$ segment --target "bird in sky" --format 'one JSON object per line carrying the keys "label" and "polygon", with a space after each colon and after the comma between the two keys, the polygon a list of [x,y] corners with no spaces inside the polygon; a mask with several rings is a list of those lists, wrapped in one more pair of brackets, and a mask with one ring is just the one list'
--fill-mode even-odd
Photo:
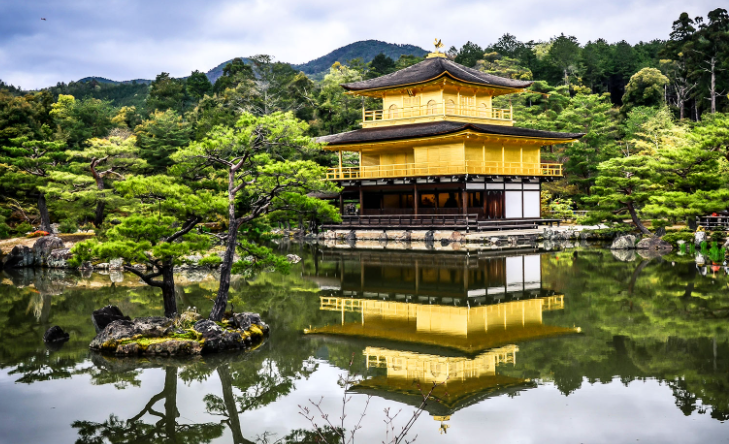
{"label": "bird in sky", "polygon": [[41,18],[42,21],[46,21],[46,18]]}

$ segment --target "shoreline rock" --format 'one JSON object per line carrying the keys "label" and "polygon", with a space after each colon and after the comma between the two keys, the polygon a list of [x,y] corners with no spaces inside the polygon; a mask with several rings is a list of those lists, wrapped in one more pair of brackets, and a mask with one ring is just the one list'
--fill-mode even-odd
{"label": "shoreline rock", "polygon": [[198,355],[208,353],[215,353],[230,350],[245,350],[263,341],[270,328],[261,320],[259,314],[249,313],[236,313],[219,323],[206,319],[194,321],[199,316],[181,316],[179,321],[163,317],[144,317],[131,320],[119,319],[111,322],[90,342],[90,350],[112,353],[118,355],[160,355],[167,356]]}

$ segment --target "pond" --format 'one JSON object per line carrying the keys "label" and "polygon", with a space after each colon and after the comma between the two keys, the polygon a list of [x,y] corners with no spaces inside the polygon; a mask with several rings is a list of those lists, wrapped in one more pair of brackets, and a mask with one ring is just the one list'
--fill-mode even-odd
{"label": "pond", "polygon": [[[180,443],[317,442],[310,422],[298,412],[313,399],[333,420],[341,415],[343,393],[338,377],[348,372],[355,381],[349,389],[345,427],[351,429],[369,401],[355,441],[369,443],[385,440],[385,408],[396,417],[396,431],[408,420],[434,381],[440,382],[408,436],[420,443],[641,442],[729,442],[729,282],[724,267],[697,268],[692,259],[678,255],[648,259],[633,255],[613,256],[609,250],[587,246],[565,250],[453,251],[448,252],[362,248],[329,248],[314,244],[281,244],[281,253],[297,253],[304,259],[287,274],[264,273],[251,280],[234,279],[235,310],[258,311],[271,327],[270,337],[254,351],[184,359],[156,358],[119,358],[91,353],[87,347],[95,333],[90,317],[92,310],[111,303],[131,317],[162,314],[161,298],[132,275],[33,270],[3,271],[0,283],[0,443]],[[215,273],[187,269],[178,275],[178,306],[209,312],[216,286]],[[41,342],[44,331],[55,324],[70,332],[71,340],[60,347],[48,348]]]}

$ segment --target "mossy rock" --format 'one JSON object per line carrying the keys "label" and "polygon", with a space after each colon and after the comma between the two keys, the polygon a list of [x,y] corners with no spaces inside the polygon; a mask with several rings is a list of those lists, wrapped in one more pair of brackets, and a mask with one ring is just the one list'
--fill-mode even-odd
{"label": "mossy rock", "polygon": [[232,350],[246,350],[258,345],[263,341],[268,332],[268,326],[257,317],[260,323],[250,325],[245,329],[241,329],[233,322],[223,322],[217,323],[207,320],[201,320],[194,324],[189,320],[181,322],[161,317],[152,317],[129,320],[118,320],[111,323],[94,338],[90,345],[92,350],[126,356],[139,355],[177,356],[194,355]]}

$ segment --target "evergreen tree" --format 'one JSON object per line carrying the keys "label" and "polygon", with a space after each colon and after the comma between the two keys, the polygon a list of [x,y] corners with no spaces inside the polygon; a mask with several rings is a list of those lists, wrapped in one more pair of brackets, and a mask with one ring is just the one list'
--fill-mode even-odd
{"label": "evergreen tree", "polygon": [[478,45],[469,41],[463,45],[455,57],[454,61],[458,63],[468,67],[472,67],[476,66],[477,61],[483,58],[484,50]]}
{"label": "evergreen tree", "polygon": [[73,209],[67,208],[63,211],[73,218],[78,218],[85,212],[87,207],[95,208],[93,215],[94,225],[99,229],[104,219],[105,210],[111,207],[119,207],[123,202],[118,195],[106,187],[117,180],[123,180],[125,174],[143,169],[146,165],[145,161],[138,158],[139,149],[135,144],[136,140],[133,136],[126,139],[112,137],[108,139],[90,139],[89,147],[81,151],[69,151],[65,153],[71,162],[63,170],[51,171],[49,175],[50,180],[47,186],[42,188],[48,197],[72,204]]}
{"label": "evergreen tree", "polygon": [[163,72],[156,76],[150,87],[149,95],[146,102],[148,110],[162,111],[173,110],[177,112],[182,112],[186,104],[186,92],[184,80],[172,78],[169,73]]}
{"label": "evergreen tree", "polygon": [[367,72],[366,78],[370,79],[394,72],[396,68],[396,64],[394,60],[383,53],[381,53],[376,56],[373,59],[369,64],[369,68]]}
{"label": "evergreen tree", "polygon": [[206,74],[197,70],[192,72],[185,82],[188,97],[196,103],[206,95],[212,93],[213,86]]}
{"label": "evergreen tree", "polygon": [[44,189],[50,178],[51,172],[62,167],[66,159],[65,150],[67,145],[63,142],[53,141],[31,140],[26,137],[22,137],[11,140],[11,145],[0,146],[0,180],[4,189],[10,189],[16,196],[24,201],[31,199],[36,199],[40,220],[40,230],[51,232],[51,221]]}
{"label": "evergreen tree", "polygon": [[669,81],[658,69],[652,68],[644,68],[632,76],[628,84],[625,89],[625,93],[622,98],[622,104],[621,111],[627,114],[633,107],[640,106],[645,106],[650,107],[655,106],[659,106],[665,102],[665,87]]}
{"label": "evergreen tree", "polygon": [[135,128],[135,134],[137,138],[137,144],[140,150],[139,154],[147,163],[153,173],[164,173],[172,163],[169,156],[180,148],[189,144],[191,137],[191,126],[180,117],[175,111],[170,109],[164,112],[157,111]]}
{"label": "evergreen tree", "polygon": [[[274,211],[288,210],[293,211],[309,208],[325,208],[331,206],[318,199],[306,196],[310,191],[330,191],[335,188],[333,184],[322,180],[325,173],[324,168],[311,161],[297,160],[303,152],[315,149],[319,146],[306,134],[307,125],[295,119],[291,113],[276,113],[266,116],[257,117],[249,113],[243,113],[234,128],[215,127],[203,141],[194,143],[174,155],[173,159],[180,163],[175,169],[182,174],[196,177],[198,183],[225,183],[225,190],[216,188],[227,201],[228,231],[226,237],[226,250],[220,270],[220,285],[210,319],[220,321],[226,308],[239,231],[242,226]],[[247,244],[248,251],[266,256],[266,250]],[[336,217],[332,207],[331,217]]]}
{"label": "evergreen tree", "polygon": [[613,158],[599,164],[596,184],[592,188],[592,195],[584,198],[585,201],[594,204],[595,208],[589,218],[593,221],[620,221],[626,212],[636,227],[644,234],[650,234],[649,230],[644,226],[638,213],[648,202],[658,186],[654,178],[654,166],[650,157],[641,155],[630,156]]}
{"label": "evergreen tree", "polygon": [[[203,190],[193,190],[169,176],[130,176],[126,180],[115,182],[114,187],[121,197],[131,202],[126,211],[130,216],[123,217],[99,238],[78,243],[73,248],[72,266],[80,266],[84,261],[122,258],[125,270],[136,275],[148,285],[162,290],[165,317],[174,317],[177,312],[173,268],[185,262],[185,256],[198,252],[207,251],[211,244],[209,236],[197,232],[196,227],[202,221],[223,209],[224,202],[217,196]],[[144,264],[147,270],[139,270],[134,264]]]}

